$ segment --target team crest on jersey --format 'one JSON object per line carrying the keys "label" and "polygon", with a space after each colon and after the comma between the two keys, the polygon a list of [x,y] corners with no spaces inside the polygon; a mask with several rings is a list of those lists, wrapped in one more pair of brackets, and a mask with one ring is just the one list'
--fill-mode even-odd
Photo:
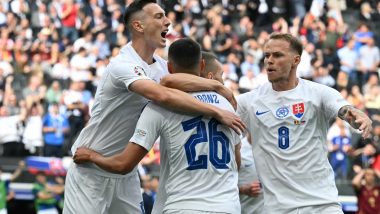
{"label": "team crest on jersey", "polygon": [[276,110],[276,117],[280,119],[282,119],[286,117],[289,113],[289,111],[288,107],[284,106],[285,107],[281,107]]}
{"label": "team crest on jersey", "polygon": [[296,103],[298,104],[293,104],[292,107],[293,115],[298,118],[301,119],[304,114],[304,109],[305,111],[304,104],[305,103]]}
{"label": "team crest on jersey", "polygon": [[146,76],[146,74],[144,70],[141,66],[135,66],[134,69],[135,73],[140,76]]}

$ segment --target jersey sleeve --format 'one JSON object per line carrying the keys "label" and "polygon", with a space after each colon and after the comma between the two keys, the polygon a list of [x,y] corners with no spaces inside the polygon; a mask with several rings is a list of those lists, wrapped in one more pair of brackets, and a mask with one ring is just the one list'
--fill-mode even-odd
{"label": "jersey sleeve", "polygon": [[146,72],[142,66],[130,64],[128,63],[119,63],[115,65],[114,65],[109,68],[112,75],[111,75],[113,79],[112,82],[114,82],[116,86],[119,84],[125,84],[128,90],[130,85],[130,84],[136,81],[137,80],[150,80],[152,79],[147,76],[146,77]]}
{"label": "jersey sleeve", "polygon": [[331,120],[337,117],[339,109],[344,106],[349,105],[350,105],[342,96],[339,92],[332,88],[325,86],[320,88],[324,90],[320,90],[321,94],[321,100],[324,112],[328,119]]}
{"label": "jersey sleeve", "polygon": [[136,126],[134,134],[130,140],[130,141],[143,147],[148,151],[152,148],[155,142],[160,135],[162,128],[164,124],[164,118],[162,112],[160,112],[160,107],[154,104],[150,103],[145,107],[140,117]]}
{"label": "jersey sleeve", "polygon": [[247,126],[248,123],[248,117],[246,116],[247,114],[247,102],[246,102],[248,95],[247,97],[247,93],[245,94],[239,95],[237,98],[237,104],[238,102],[237,109],[236,113]]}

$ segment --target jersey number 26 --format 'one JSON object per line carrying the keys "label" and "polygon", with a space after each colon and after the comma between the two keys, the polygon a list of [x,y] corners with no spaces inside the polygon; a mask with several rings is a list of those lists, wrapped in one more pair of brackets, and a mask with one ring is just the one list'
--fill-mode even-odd
{"label": "jersey number 26", "polygon": [[[214,119],[211,119],[208,123],[208,134],[206,129],[206,125],[204,121],[202,121],[202,116],[199,116],[186,121],[182,122],[182,127],[185,132],[196,128],[197,133],[191,135],[187,141],[184,146],[186,153],[187,160],[188,164],[187,170],[207,169],[207,155],[199,155],[197,160],[196,148],[195,148],[197,144],[201,143],[205,143],[209,142],[209,159],[211,163],[215,168],[220,169],[228,169],[228,165],[227,165],[230,161],[229,140],[225,134],[217,130],[217,126],[221,123]],[[221,146],[221,157],[218,157],[218,147],[219,143]]]}

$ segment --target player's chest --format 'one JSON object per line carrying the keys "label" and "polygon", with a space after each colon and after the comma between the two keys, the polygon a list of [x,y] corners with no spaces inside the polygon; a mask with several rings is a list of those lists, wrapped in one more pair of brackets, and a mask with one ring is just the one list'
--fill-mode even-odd
{"label": "player's chest", "polygon": [[307,125],[310,121],[314,120],[318,116],[317,111],[318,113],[316,104],[309,100],[305,99],[301,99],[281,100],[282,99],[274,100],[269,101],[261,100],[251,107],[250,115],[255,123],[261,126],[264,126],[268,128],[285,125],[292,126],[303,126]]}

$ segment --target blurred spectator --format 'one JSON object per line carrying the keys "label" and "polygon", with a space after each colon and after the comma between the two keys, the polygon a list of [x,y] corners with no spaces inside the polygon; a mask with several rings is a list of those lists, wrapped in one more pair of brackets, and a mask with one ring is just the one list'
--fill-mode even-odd
{"label": "blurred spectator", "polygon": [[0,166],[0,213],[3,214],[7,214],[7,203],[14,198],[15,194],[14,192],[9,189],[9,183],[17,179],[20,175],[22,171],[25,167],[25,163],[22,161],[20,161],[19,164],[18,168],[13,172],[10,178],[11,179],[3,180],[2,179],[2,169]]}
{"label": "blurred spectator", "polygon": [[69,132],[70,128],[68,120],[65,115],[60,114],[59,109],[59,104],[54,103],[49,105],[48,112],[43,119],[43,126],[42,130],[43,132],[45,145],[44,146],[44,156],[53,157],[63,157],[63,151],[62,151],[65,140],[65,134]]}
{"label": "blurred spectator", "polygon": [[[59,189],[55,187],[54,184],[48,182],[46,175],[42,172],[39,172],[36,176],[36,180],[33,186],[33,191],[35,198],[35,205],[36,213],[39,214],[49,213],[50,214],[58,214],[57,203],[58,203],[57,196],[60,192],[55,190]],[[61,188],[62,190],[63,192],[63,188]]]}
{"label": "blurred spectator", "polygon": [[331,127],[328,132],[329,149],[330,153],[330,162],[334,171],[336,179],[347,179],[348,171],[348,154],[351,149],[351,138],[349,130],[347,126],[345,126],[345,122],[340,119],[336,119],[335,123]]}
{"label": "blurred spectator", "polygon": [[74,2],[74,0],[64,0],[63,2],[61,16],[62,26],[62,30],[63,36],[69,38],[70,41],[73,42],[78,38],[78,33],[76,29],[76,21],[79,10],[79,5]]}
{"label": "blurred spectator", "polygon": [[258,87],[260,85],[256,81],[254,72],[250,69],[249,68],[246,72],[246,74],[239,79],[239,88],[242,88],[248,90],[252,90]]}
{"label": "blurred spectator", "polygon": [[81,87],[81,83],[78,81],[74,81],[70,83],[70,85],[69,89],[64,91],[63,94],[63,100],[65,105],[67,109],[67,115],[69,122],[70,126],[69,139],[68,137],[69,148],[71,148],[71,145],[74,143],[75,139],[80,132],[84,127],[86,122],[85,120],[86,116],[85,114],[88,106],[84,103],[84,97],[83,90]]}
{"label": "blurred spectator", "polygon": [[245,56],[245,60],[241,63],[241,69],[242,75],[247,75],[248,71],[254,72],[253,73],[253,75],[256,76],[260,73],[260,69],[258,64],[255,62],[254,57],[254,56],[249,53]]}
{"label": "blurred spectator", "polygon": [[152,211],[153,205],[155,201],[157,192],[158,190],[158,186],[159,178],[156,176],[148,175],[141,177],[143,192],[142,194],[143,198],[145,212],[146,214],[150,214]]}
{"label": "blurred spectator", "polygon": [[28,110],[27,116],[25,120],[25,126],[22,137],[22,141],[25,145],[25,149],[29,151],[29,154],[39,156],[43,156],[43,148],[44,142],[42,132],[43,126],[43,122],[42,117],[44,113],[42,105],[38,103],[34,103]]}
{"label": "blurred spectator", "polygon": [[303,78],[311,80],[313,74],[311,61],[315,56],[314,50],[315,52],[315,47],[313,43],[308,43],[306,42],[308,41],[304,40],[305,45],[301,56],[301,60],[297,68],[297,76]]}
{"label": "blurred spectator", "polygon": [[359,52],[359,58],[358,71],[359,69],[361,76],[360,74],[359,84],[361,85],[365,84],[368,79],[370,74],[375,73],[373,74],[377,74],[377,70],[380,65],[380,52],[379,48],[375,46],[375,42],[373,38],[369,38],[366,43],[366,44],[360,47]]}
{"label": "blurred spectator", "polygon": [[374,86],[370,87],[369,92],[364,96],[365,102],[365,107],[369,115],[372,117],[376,115],[380,115],[380,86],[378,85],[372,85]]}
{"label": "blurred spectator", "polygon": [[62,99],[62,95],[63,93],[59,81],[56,80],[52,82],[46,93],[45,99],[47,103],[45,104],[60,103],[61,103]]}
{"label": "blurred spectator", "polygon": [[363,94],[362,94],[358,85],[353,85],[351,88],[350,92],[347,98],[347,101],[355,107],[363,111],[365,110],[365,105],[364,107],[365,101]]}
{"label": "blurred spectator", "polygon": [[353,179],[352,184],[356,191],[358,199],[358,209],[357,214],[377,214],[380,209],[380,186],[377,184],[376,179],[377,176],[374,170],[370,168],[364,169],[357,173]]}
{"label": "blurred spectator", "polygon": [[3,156],[9,157],[22,156],[23,152],[23,144],[19,141],[21,141],[22,131],[23,131],[22,122],[25,120],[26,114],[25,110],[23,110],[17,115],[10,116],[5,106],[0,106],[0,142],[3,147]]}
{"label": "blurred spectator", "polygon": [[374,35],[369,29],[369,27],[367,24],[363,23],[359,23],[357,30],[354,33],[353,37],[355,41],[355,45],[354,48],[357,52],[363,45],[369,44],[368,43],[370,39],[373,39]]}
{"label": "blurred spectator", "polygon": [[358,54],[354,48],[355,44],[355,40],[354,39],[350,39],[344,47],[338,50],[338,56],[340,60],[341,68],[340,66],[341,71],[342,71],[348,74],[349,80],[349,84],[352,84],[357,83],[357,72],[356,68],[359,58]]}

